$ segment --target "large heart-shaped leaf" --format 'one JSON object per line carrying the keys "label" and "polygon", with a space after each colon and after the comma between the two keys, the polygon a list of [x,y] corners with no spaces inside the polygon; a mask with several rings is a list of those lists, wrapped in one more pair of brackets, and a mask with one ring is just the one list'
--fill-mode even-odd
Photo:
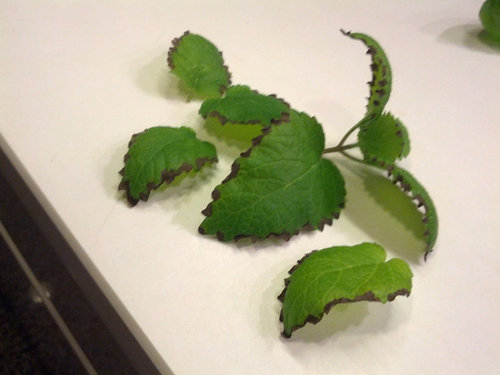
{"label": "large heart-shaped leaf", "polygon": [[314,119],[305,114],[291,111],[290,121],[272,126],[266,130],[262,136],[255,139],[252,147],[233,163],[231,174],[212,192],[213,200],[203,212],[207,216],[198,229],[204,234],[216,234],[220,240],[227,241],[244,237],[265,238],[271,235],[276,235],[287,239],[304,227],[319,229],[339,216],[340,211],[344,204],[346,194],[344,180],[336,166],[329,160],[322,158],[324,147],[324,136],[321,125]]}
{"label": "large heart-shaped leaf", "polygon": [[279,298],[283,303],[280,319],[284,325],[283,336],[290,337],[293,331],[303,326],[308,322],[316,324],[335,304],[360,301],[378,301],[384,303],[392,300],[399,295],[409,295],[412,287],[412,273],[408,265],[402,260],[395,258],[386,262],[386,252],[381,246],[373,243],[365,243],[351,247],[345,246],[333,247],[310,253],[300,260],[297,265],[289,271],[290,277],[285,280],[285,288]]}

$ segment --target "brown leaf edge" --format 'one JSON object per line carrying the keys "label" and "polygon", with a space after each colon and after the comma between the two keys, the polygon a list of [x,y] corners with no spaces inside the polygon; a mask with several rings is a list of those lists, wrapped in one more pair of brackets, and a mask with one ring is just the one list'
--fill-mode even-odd
{"label": "brown leaf edge", "polygon": [[[192,33],[188,30],[179,37],[174,38],[171,43],[173,45],[169,49],[168,53],[167,62],[168,65],[172,72],[175,68],[173,61],[173,56],[176,52],[181,42],[184,37]],[[224,68],[227,74],[228,80],[228,86],[231,86],[231,81],[232,75],[228,68],[228,66],[224,64],[222,67]],[[218,90],[222,96],[226,91],[228,87],[221,85]],[[223,61],[224,61],[223,54],[220,50],[217,49]],[[210,40],[209,42],[213,44]]]}
{"label": "brown leaf edge", "polygon": [[[151,182],[146,185],[146,190],[139,195],[139,199],[133,197],[130,193],[130,181],[121,181],[118,187],[118,191],[123,190],[125,191],[127,200],[132,207],[136,205],[139,200],[146,201],[147,201],[152,190],[156,190],[158,188],[165,182],[167,185],[173,183],[176,177],[185,172],[189,172],[194,168],[195,171],[199,171],[203,166],[209,163],[214,163],[218,162],[218,158],[197,158],[195,167],[189,163],[183,163],[178,169],[164,169],[161,174],[161,181],[157,184]],[[146,129],[142,132],[134,134],[129,142],[128,147],[130,149],[140,135],[147,131],[149,129]],[[130,156],[128,152],[124,155],[124,163],[126,164]],[[124,167],[118,172],[123,177],[125,167]]]}
{"label": "brown leaf edge", "polygon": [[[372,74],[372,80],[368,82],[370,92],[369,103],[373,99],[373,104],[377,109],[381,113],[386,103],[381,106],[380,100],[382,100],[386,94],[390,95],[392,83],[392,74],[389,62],[382,48],[378,51],[375,47],[371,46],[366,39],[360,38],[355,38],[362,41],[367,48],[366,54],[370,55],[372,60],[370,67]],[[341,33],[346,36],[353,38],[352,31],[347,31],[340,29]],[[381,67],[382,79],[377,81],[376,73]],[[368,113],[367,117],[373,118],[377,113]],[[375,95],[378,96],[379,99],[375,99]],[[368,102],[367,107],[370,107]],[[385,59],[386,64],[383,63]],[[374,39],[373,41],[378,44]]]}
{"label": "brown leaf edge", "polygon": [[[394,165],[387,165],[386,168],[388,175],[392,182],[413,201],[417,208],[423,210],[422,215],[423,213],[422,221],[426,229],[423,234],[427,244],[426,251],[424,255],[424,260],[427,260],[428,255],[432,252],[437,238],[431,238],[431,232],[429,226],[430,221],[435,219],[436,231],[438,226],[436,209],[433,202],[428,193],[422,185],[423,184],[418,183],[423,191],[419,194],[414,194],[411,183],[405,180],[401,174],[394,173],[396,166]],[[435,217],[431,219],[431,213],[434,213]]]}
{"label": "brown leaf edge", "polygon": [[[286,241],[289,241],[293,236],[297,235],[302,231],[311,231],[316,229],[322,231],[323,231],[325,225],[333,225],[333,219],[339,219],[341,209],[343,209],[345,205],[345,201],[339,204],[339,210],[332,213],[332,218],[326,218],[317,224],[317,228],[309,223],[304,224],[301,228],[292,233],[287,232],[277,233],[270,233],[264,237],[249,235],[239,235],[235,236],[234,241],[236,241],[247,238],[251,239],[254,242],[267,239],[274,238]],[[263,138],[271,132],[273,126],[279,126],[284,123],[289,122],[289,116],[286,116],[284,121],[278,122],[268,127],[262,129],[262,134],[252,140],[252,146],[246,151],[241,153],[240,156],[246,158],[250,156],[254,148],[260,144]],[[211,195],[213,199],[201,213],[207,217],[212,214],[212,204],[220,198],[220,193],[216,186]],[[231,166],[231,171],[221,183],[224,184],[237,176],[240,167],[236,159]],[[226,241],[222,232],[216,232],[216,238],[222,242]],[[200,224],[198,231],[201,234],[205,234],[204,230]]]}
{"label": "brown leaf edge", "polygon": [[[396,129],[395,135],[399,138],[401,139],[401,150],[399,154],[395,160],[399,160],[403,158],[403,153],[405,148],[405,144],[403,134],[403,130],[400,128],[404,125],[402,123],[398,118],[394,117],[396,121],[394,125]],[[374,156],[367,159],[370,163],[376,164],[382,167],[386,166],[387,165],[392,165],[392,163],[381,160],[375,156]],[[366,132],[369,127],[369,121],[368,124],[360,128],[359,132],[364,132],[365,130]],[[410,140],[408,137],[408,147],[410,144]]]}
{"label": "brown leaf edge", "polygon": [[[232,121],[218,111],[215,110],[208,113],[208,115],[202,117],[206,119],[211,118],[217,118],[221,125],[229,124],[233,124],[254,125],[262,124],[262,122],[258,120],[250,120],[246,122],[236,121]],[[265,126],[274,125],[289,121],[290,115],[290,111],[285,112],[281,112],[280,116],[276,118],[270,119],[270,125]],[[282,98],[278,98],[276,94],[271,94],[267,97],[272,97],[280,101],[289,109],[291,109],[290,104]],[[251,89],[252,92],[259,95],[264,95],[255,90]]]}
{"label": "brown leaf edge", "polygon": [[[373,292],[369,291],[361,295],[357,296],[353,299],[343,298],[335,299],[326,304],[323,311],[319,317],[316,317],[312,315],[308,315],[303,324],[300,324],[291,328],[291,333],[286,333],[283,329],[282,336],[286,338],[291,338],[293,332],[300,328],[304,327],[308,323],[316,324],[322,319],[324,315],[329,313],[334,306],[341,303],[350,303],[363,301],[380,302],[380,299],[376,298]],[[284,280],[285,287],[278,297],[278,300],[283,303],[285,299],[288,286],[290,283],[291,276],[308,257],[319,250],[313,250],[302,258],[288,271],[289,277]],[[387,302],[393,301],[398,296],[409,296],[411,292],[406,289],[401,289],[388,295]],[[281,309],[279,318],[280,322],[283,322],[283,309]]]}

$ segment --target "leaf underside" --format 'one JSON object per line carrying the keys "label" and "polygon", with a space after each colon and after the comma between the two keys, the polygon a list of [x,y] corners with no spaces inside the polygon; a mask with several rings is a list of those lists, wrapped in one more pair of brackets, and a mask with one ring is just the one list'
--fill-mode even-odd
{"label": "leaf underside", "polygon": [[127,199],[131,205],[135,205],[139,199],[146,201],[152,190],[157,188],[164,182],[168,184],[172,183],[176,177],[185,172],[200,170],[206,163],[217,162],[216,150],[212,144],[197,139],[194,131],[186,127],[175,128],[158,126],[147,129],[141,133],[133,135],[129,144],[129,149],[124,159],[126,165],[119,173],[123,176],[118,189],[126,191]]}
{"label": "leaf underside", "polygon": [[254,139],[254,145],[233,163],[232,171],[222,183],[212,193],[213,200],[203,212],[207,216],[200,226],[199,231],[203,234],[215,234],[220,241],[227,241],[247,237],[262,239],[272,235],[288,239],[302,228],[322,229],[325,224],[331,224],[334,218],[338,218],[345,201],[345,183],[337,167],[329,160],[322,158],[324,147],[324,136],[320,123],[305,114],[291,111],[290,121],[274,125],[264,131],[263,135]]}
{"label": "leaf underside", "polygon": [[186,85],[190,89],[200,97],[205,98],[221,97],[226,90],[230,85],[230,74],[227,68],[224,64],[222,54],[210,41],[199,35],[186,31],[182,36],[173,40],[168,55],[168,64],[172,72],[180,78]]}
{"label": "leaf underside", "polygon": [[280,318],[284,326],[283,335],[290,338],[294,330],[302,327],[308,322],[315,324],[321,320],[324,314],[329,312],[332,307],[340,303],[363,301],[378,301],[383,303],[394,300],[397,295],[410,295],[412,284],[412,273],[409,267],[403,260],[394,258],[386,262],[386,252],[381,246],[373,243],[364,243],[352,247],[342,246],[328,248],[310,253],[303,258],[289,271],[290,277],[285,280],[285,288],[278,298],[283,302]]}
{"label": "leaf underside", "polygon": [[221,124],[231,123],[232,124],[259,124],[266,126],[284,121],[288,118],[290,109],[288,104],[274,95],[262,95],[246,86],[242,85],[236,85],[229,88],[223,98],[219,98],[207,99],[202,105],[199,112],[203,118],[212,117],[218,118]]}
{"label": "leaf underside", "polygon": [[425,228],[424,235],[427,245],[426,256],[432,251],[437,239],[438,233],[438,218],[436,209],[430,196],[426,190],[420,182],[406,170],[400,167],[394,166],[389,166],[388,169],[389,176],[394,183],[414,201],[417,207],[423,209],[423,216],[422,220]]}
{"label": "leaf underside", "polygon": [[358,133],[358,143],[365,160],[375,162],[380,162],[384,164],[392,164],[397,160],[406,157],[410,150],[410,143],[408,133],[406,127],[402,124],[400,120],[394,117],[389,113],[385,113],[370,122],[368,126],[362,126]]}
{"label": "leaf underside", "polygon": [[372,79],[369,83],[370,93],[368,100],[366,117],[371,118],[380,115],[389,99],[391,91],[392,81],[392,77],[390,65],[385,53],[382,48],[374,39],[367,35],[362,33],[348,32],[341,30],[343,34],[357,40],[361,40],[368,48],[367,52],[371,57],[371,63],[370,67],[372,72]]}

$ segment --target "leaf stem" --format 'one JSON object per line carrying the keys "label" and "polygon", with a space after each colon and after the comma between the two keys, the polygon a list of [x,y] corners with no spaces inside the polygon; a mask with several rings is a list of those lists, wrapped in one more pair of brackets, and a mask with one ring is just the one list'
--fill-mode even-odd
{"label": "leaf stem", "polygon": [[360,127],[367,119],[363,118],[351,128],[350,128],[340,141],[337,146],[328,148],[325,149],[323,153],[343,152],[343,151],[348,149],[357,147],[358,145],[357,143],[344,146],[344,144],[352,133]]}
{"label": "leaf stem", "polygon": [[358,147],[358,143],[352,143],[354,144],[342,145],[340,144],[334,147],[326,148],[323,153],[327,153],[342,152],[346,150]]}
{"label": "leaf stem", "polygon": [[347,132],[343,137],[339,143],[338,146],[342,146],[353,132],[360,127],[364,120],[365,119],[362,119],[350,129]]}
{"label": "leaf stem", "polygon": [[371,163],[365,160],[361,159],[349,154],[349,153],[342,151],[341,150],[341,154],[351,160],[368,166],[383,170],[388,171],[391,166],[394,166],[390,164],[382,165],[380,165],[375,163]]}
{"label": "leaf stem", "polygon": [[341,151],[341,154],[351,160],[358,162],[358,163],[367,164],[365,161],[359,158],[355,157],[344,151]]}

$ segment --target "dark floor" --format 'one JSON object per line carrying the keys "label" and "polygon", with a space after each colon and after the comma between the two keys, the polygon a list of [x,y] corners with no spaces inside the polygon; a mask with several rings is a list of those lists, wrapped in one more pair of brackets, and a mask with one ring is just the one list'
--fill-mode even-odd
{"label": "dark floor", "polygon": [[[108,375],[155,375],[159,373],[112,307],[93,279],[79,262],[70,248],[26,186],[9,166],[0,149],[0,221],[7,230],[8,234],[38,280],[46,286],[50,293],[50,300],[62,320],[97,374]],[[55,374],[76,375],[88,373],[65,338],[44,304],[34,292],[30,282],[5,241],[0,235],[0,375],[21,374]]]}
{"label": "dark floor", "polygon": [[15,374],[87,374],[84,369],[42,303],[38,301],[29,282],[7,247],[4,241],[0,239],[0,374],[4,375]]}

